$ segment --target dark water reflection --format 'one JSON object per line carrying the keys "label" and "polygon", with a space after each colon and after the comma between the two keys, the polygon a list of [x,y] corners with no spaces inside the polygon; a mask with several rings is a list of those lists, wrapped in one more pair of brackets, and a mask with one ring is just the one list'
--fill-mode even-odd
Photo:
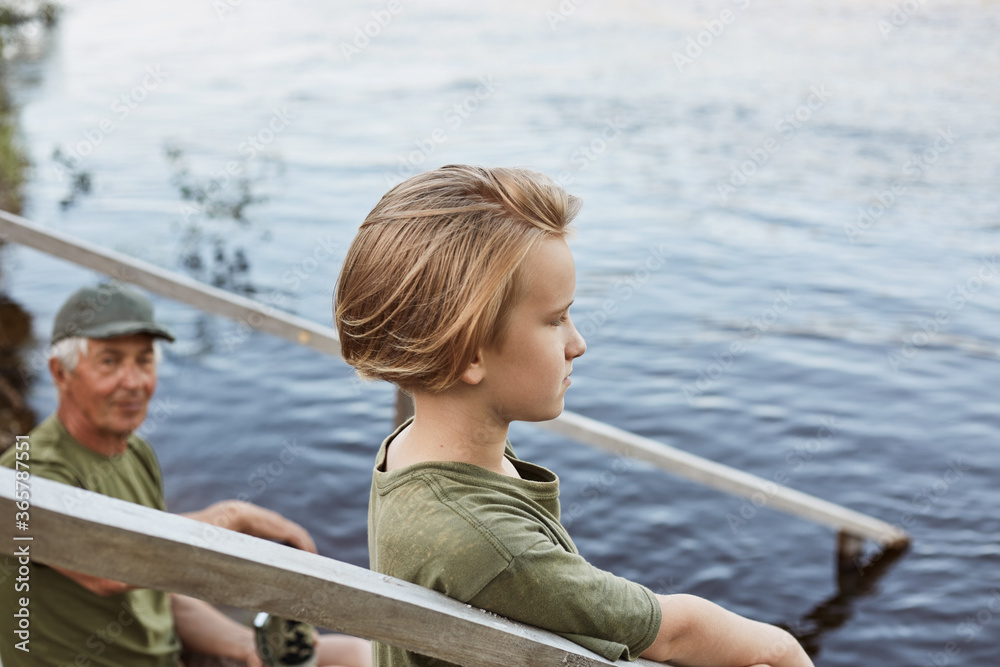
{"label": "dark water reflection", "polygon": [[[831,530],[761,508],[741,524],[741,501],[519,424],[511,435],[519,454],[559,472],[573,537],[590,560],[655,590],[703,594],[741,613],[791,627],[817,655],[817,665],[1000,665],[997,361],[1000,147],[1000,7],[994,2],[927,3],[884,38],[877,25],[893,12],[891,3],[586,3],[553,31],[545,14],[558,4],[432,2],[409,5],[349,63],[340,50],[379,7],[360,3],[242,3],[220,20],[209,2],[72,4],[48,49],[11,72],[35,171],[28,189],[29,218],[176,270],[182,212],[163,147],[168,140],[184,146],[194,174],[214,174],[234,161],[249,171],[270,154],[286,166],[265,183],[268,200],[255,207],[253,228],[227,228],[226,248],[245,248],[256,299],[284,298],[287,310],[329,324],[332,285],[347,245],[359,222],[397,175],[450,162],[528,165],[553,174],[586,200],[573,246],[579,275],[575,317],[590,347],[576,367],[568,408],[764,477],[785,473],[788,485],[906,527],[915,539],[911,550],[856,579],[836,579]],[[157,309],[181,337],[167,354],[152,419],[143,427],[163,462],[171,507],[181,511],[240,494],[295,517],[312,530],[323,553],[366,566],[365,514],[372,456],[390,426],[394,396],[388,387],[357,383],[343,363],[158,299]],[[94,275],[30,251],[5,249],[5,286],[45,332],[61,299]],[[57,204],[68,186],[46,159],[56,147],[78,147],[106,116],[115,127],[80,163],[93,175],[92,192],[64,213]],[[683,73],[673,57],[721,11],[747,6]],[[111,105],[141,84],[149,66],[168,74],[124,119]],[[738,170],[769,140],[781,145],[733,192],[719,192]],[[257,151],[246,149],[278,112],[292,118]],[[51,386],[41,381],[29,398],[38,415],[52,409]],[[804,107],[809,116],[790,132],[780,123]],[[949,127],[955,141],[928,153]],[[830,95],[820,106],[809,99],[821,85]],[[440,127],[446,141],[426,143]]]}
{"label": "dark water reflection", "polygon": [[781,624],[797,638],[815,660],[820,655],[823,638],[844,626],[853,618],[855,605],[863,598],[878,593],[877,583],[889,572],[891,568],[907,551],[906,547],[898,549],[889,549],[881,550],[873,557],[863,562],[859,562],[856,568],[840,572],[837,576],[837,590],[835,594],[823,601],[801,618],[789,624]]}

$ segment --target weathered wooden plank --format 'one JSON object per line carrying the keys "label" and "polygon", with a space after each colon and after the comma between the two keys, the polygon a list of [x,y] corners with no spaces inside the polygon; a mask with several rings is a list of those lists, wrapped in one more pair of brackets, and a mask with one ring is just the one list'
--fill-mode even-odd
{"label": "weathered wooden plank", "polygon": [[651,439],[643,437],[569,411],[564,411],[558,418],[538,425],[572,439],[613,453],[617,453],[650,463],[661,469],[721,491],[749,499],[755,506],[768,507],[832,527],[848,534],[872,540],[884,546],[896,548],[907,544],[910,537],[901,529],[891,524],[762,478],[697,456]]}
{"label": "weathered wooden plank", "polygon": [[[355,566],[191,520],[39,478],[31,478],[29,531],[15,531],[15,471],[0,467],[0,553],[11,554],[20,546],[28,545],[33,560],[139,586],[186,594],[212,602],[303,620],[325,628],[396,645],[451,662],[477,667],[509,667],[513,665],[569,665],[587,667],[614,664],[559,636],[476,609],[435,592]],[[657,663],[641,660],[631,664],[651,667]]]}
{"label": "weathered wooden plank", "polygon": [[0,210],[0,238],[27,246],[105,274],[115,279],[136,285],[212,314],[223,316],[264,332],[272,334],[335,356],[340,356],[339,341],[335,330],[264,304],[211,286],[151,264],[35,224],[26,219]]}

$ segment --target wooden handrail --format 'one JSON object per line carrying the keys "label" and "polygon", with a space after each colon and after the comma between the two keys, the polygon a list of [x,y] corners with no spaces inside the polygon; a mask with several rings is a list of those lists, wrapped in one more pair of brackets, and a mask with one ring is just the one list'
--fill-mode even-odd
{"label": "wooden handrail", "polygon": [[[899,527],[762,478],[697,456],[670,446],[570,412],[564,412],[554,420],[538,425],[578,441],[645,461],[679,476],[749,500],[757,506],[765,506],[829,526],[838,531],[838,552],[842,561],[850,560],[861,551],[865,539],[874,541],[884,548],[900,548],[909,542],[909,536]],[[252,327],[336,356],[340,356],[339,341],[335,330],[210,286],[150,264],[37,225],[19,216],[0,211],[0,238],[26,245],[212,313],[241,321]],[[397,395],[397,412],[405,414],[409,398]]]}
{"label": "wooden handrail", "polygon": [[205,284],[185,276],[80,239],[35,224],[25,218],[0,210],[0,240],[15,242],[105,274],[114,279],[136,285],[207,312],[241,322],[252,328],[284,338],[334,356],[341,356],[336,330],[258,302]]}
{"label": "wooden handrail", "polygon": [[593,667],[618,664],[651,667],[660,663],[645,661],[613,663],[557,635],[474,608],[433,591],[359,567],[192,520],[37,477],[27,480],[30,491],[27,530],[15,530],[15,476],[15,471],[0,466],[0,553],[11,555],[27,547],[32,562],[39,562],[142,587],[184,594],[212,602],[301,620],[325,628],[394,645],[454,663],[476,667],[509,667],[513,665],[567,665]]}
{"label": "wooden handrail", "polygon": [[689,453],[662,443],[565,410],[558,419],[538,424],[542,427],[572,439],[611,452],[647,462],[676,475],[715,489],[751,500],[755,507],[768,507],[826,525],[844,533],[872,540],[887,548],[900,548],[910,541],[905,532],[894,525],[762,478]]}

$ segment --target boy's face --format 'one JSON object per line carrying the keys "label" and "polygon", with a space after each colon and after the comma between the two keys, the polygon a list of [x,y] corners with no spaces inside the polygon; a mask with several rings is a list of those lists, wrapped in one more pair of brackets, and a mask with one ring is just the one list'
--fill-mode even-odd
{"label": "boy's face", "polygon": [[539,244],[527,257],[523,266],[524,296],[511,312],[509,330],[497,349],[485,350],[482,355],[484,374],[481,386],[490,409],[504,421],[542,421],[555,418],[562,412],[565,392],[569,386],[573,360],[585,353],[586,343],[571,321],[569,311],[575,292],[575,269],[572,254],[563,239],[548,239]]}

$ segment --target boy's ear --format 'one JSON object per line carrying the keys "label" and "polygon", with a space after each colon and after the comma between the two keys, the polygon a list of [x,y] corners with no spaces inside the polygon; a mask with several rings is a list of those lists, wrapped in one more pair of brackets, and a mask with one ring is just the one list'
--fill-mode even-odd
{"label": "boy's ear", "polygon": [[477,350],[476,354],[463,373],[461,377],[462,381],[469,385],[478,385],[485,376],[485,368],[483,360],[483,355],[481,350]]}

